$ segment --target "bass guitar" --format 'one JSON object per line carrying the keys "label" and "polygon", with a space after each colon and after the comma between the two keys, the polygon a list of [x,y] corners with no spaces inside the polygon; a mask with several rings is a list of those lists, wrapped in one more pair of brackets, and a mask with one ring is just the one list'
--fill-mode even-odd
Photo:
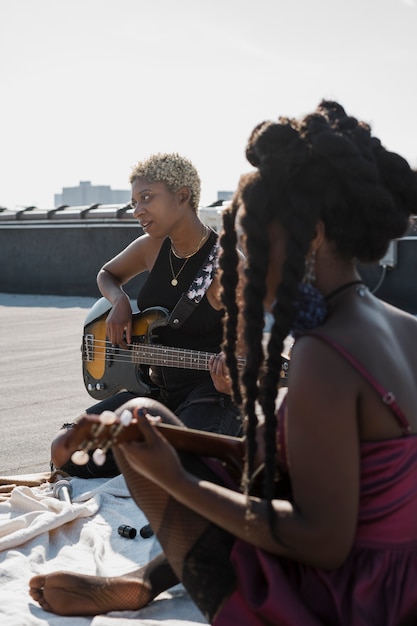
{"label": "bass guitar", "polygon": [[[111,344],[106,335],[106,319],[113,305],[106,299],[101,297],[94,305],[85,319],[81,350],[82,358],[83,379],[86,390],[94,399],[101,400],[109,397],[124,389],[139,396],[150,395],[152,389],[148,376],[148,366],[154,365],[208,371],[210,359],[214,353],[166,346],[153,343],[153,331],[158,327],[168,325],[169,311],[162,307],[151,307],[142,312],[133,314],[132,333],[132,343],[125,348]],[[288,374],[289,360],[282,356],[281,385],[285,387]],[[239,358],[237,367],[244,367],[245,358]]]}

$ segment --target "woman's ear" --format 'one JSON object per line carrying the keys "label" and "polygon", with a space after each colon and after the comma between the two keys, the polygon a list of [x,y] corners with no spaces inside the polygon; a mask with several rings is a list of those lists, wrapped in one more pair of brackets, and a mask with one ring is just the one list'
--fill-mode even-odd
{"label": "woman's ear", "polygon": [[189,202],[191,199],[191,192],[189,188],[190,187],[184,186],[177,190],[177,197],[180,203],[183,204]]}
{"label": "woman's ear", "polygon": [[317,251],[325,240],[325,229],[324,224],[322,220],[318,220],[317,225],[316,223],[315,235],[310,245],[310,249],[313,251]]}

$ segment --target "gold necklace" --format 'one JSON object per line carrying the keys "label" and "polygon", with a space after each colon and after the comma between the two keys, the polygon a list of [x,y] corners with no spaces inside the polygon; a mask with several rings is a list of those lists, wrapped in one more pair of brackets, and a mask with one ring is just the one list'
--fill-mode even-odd
{"label": "gold necklace", "polygon": [[203,227],[203,234],[196,248],[190,253],[186,255],[180,255],[175,249],[175,247],[171,240],[171,248],[172,252],[176,258],[183,259],[187,259],[187,260],[192,256],[198,252],[207,236],[209,231],[208,230],[204,224]]}
{"label": "gold necklace", "polygon": [[172,276],[171,285],[175,288],[178,284],[178,278],[188,261],[191,257],[192,255],[186,258],[184,262],[177,273],[175,274],[173,267],[172,258],[172,251],[173,253],[172,246],[171,246],[170,250],[169,259]]}

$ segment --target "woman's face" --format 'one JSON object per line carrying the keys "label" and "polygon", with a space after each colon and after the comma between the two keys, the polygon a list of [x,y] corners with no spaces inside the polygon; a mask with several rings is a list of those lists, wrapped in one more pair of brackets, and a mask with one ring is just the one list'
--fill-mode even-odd
{"label": "woman's face", "polygon": [[275,220],[268,225],[268,236],[270,249],[268,269],[266,279],[266,296],[264,302],[264,308],[266,312],[271,312],[274,301],[276,298],[276,290],[282,278],[282,270],[286,255],[286,232],[276,219]]}
{"label": "woman's face", "polygon": [[155,238],[163,238],[170,234],[175,226],[181,221],[184,214],[184,210],[189,209],[189,204],[181,200],[181,190],[175,193],[169,190],[164,182],[150,182],[144,179],[136,179],[132,184],[132,197],[131,204],[134,210],[133,215],[139,222],[144,232]]}

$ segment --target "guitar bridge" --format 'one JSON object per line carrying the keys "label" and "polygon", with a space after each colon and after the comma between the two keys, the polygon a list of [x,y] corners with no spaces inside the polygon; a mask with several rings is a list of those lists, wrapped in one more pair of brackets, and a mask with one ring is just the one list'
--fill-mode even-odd
{"label": "guitar bridge", "polygon": [[84,337],[84,344],[83,342],[84,350],[84,361],[91,362],[95,361],[94,360],[94,335],[92,334],[86,334]]}

